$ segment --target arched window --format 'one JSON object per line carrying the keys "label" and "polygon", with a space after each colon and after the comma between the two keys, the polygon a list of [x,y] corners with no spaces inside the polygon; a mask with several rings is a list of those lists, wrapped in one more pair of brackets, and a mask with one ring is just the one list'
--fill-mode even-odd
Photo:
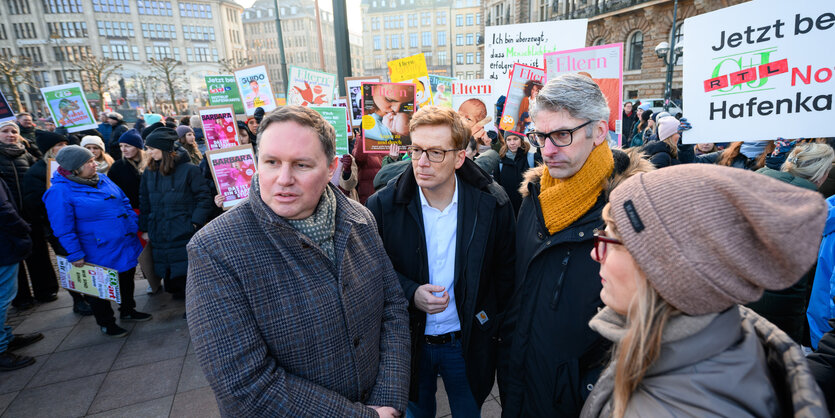
{"label": "arched window", "polygon": [[606,42],[604,38],[602,37],[600,37],[593,41],[592,46],[598,46],[606,44]]}
{"label": "arched window", "polygon": [[640,70],[642,65],[643,41],[643,35],[641,31],[634,31],[627,39],[627,70]]}
{"label": "arched window", "polygon": [[[679,22],[676,24],[675,35],[674,33],[675,44],[678,45],[682,42],[683,38],[683,22]],[[684,64],[680,61],[682,60],[682,56],[678,56],[680,57],[677,57],[674,65],[679,65]]]}

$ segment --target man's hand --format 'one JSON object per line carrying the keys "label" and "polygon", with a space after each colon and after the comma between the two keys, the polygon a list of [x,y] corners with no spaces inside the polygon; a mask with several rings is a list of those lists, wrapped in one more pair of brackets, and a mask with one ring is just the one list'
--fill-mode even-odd
{"label": "man's hand", "polygon": [[81,259],[70,263],[74,266],[77,267],[81,267],[85,264],[85,260],[83,258]]}
{"label": "man's hand", "polygon": [[371,408],[375,410],[381,418],[396,417],[400,417],[401,413],[395,409],[391,407],[387,407],[369,406]]}
{"label": "man's hand", "polygon": [[[225,199],[225,196],[219,194],[214,197],[214,203],[217,207],[221,208]],[[147,239],[143,237],[143,239]]]}
{"label": "man's hand", "polygon": [[[432,314],[440,313],[447,308],[449,301],[449,295],[443,286],[424,284],[419,287],[415,292],[414,297],[414,302],[418,309],[427,313]],[[439,297],[433,295],[433,292],[443,292],[443,296]]]}
{"label": "man's hand", "polygon": [[141,234],[141,238],[145,241],[150,241],[148,232],[144,232]]}

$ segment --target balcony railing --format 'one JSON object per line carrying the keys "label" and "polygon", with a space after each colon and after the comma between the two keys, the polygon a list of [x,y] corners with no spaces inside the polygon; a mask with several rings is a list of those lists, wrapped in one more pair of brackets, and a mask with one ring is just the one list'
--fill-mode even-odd
{"label": "balcony railing", "polygon": [[559,20],[583,18],[588,18],[634,6],[650,0],[591,0],[592,4],[582,7],[577,7],[573,4],[569,3],[566,13],[557,14],[559,10],[557,8],[560,2],[554,1],[553,5],[554,19]]}

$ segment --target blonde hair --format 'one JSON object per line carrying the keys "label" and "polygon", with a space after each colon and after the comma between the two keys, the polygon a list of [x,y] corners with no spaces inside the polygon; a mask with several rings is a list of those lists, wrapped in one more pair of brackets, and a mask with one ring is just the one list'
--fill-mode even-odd
{"label": "blonde hair", "polygon": [[[622,418],[625,414],[631,396],[642,380],[649,368],[660,355],[662,342],[662,335],[665,324],[673,316],[681,313],[669,304],[650,286],[643,273],[638,270],[637,291],[630,304],[626,319],[626,332],[623,338],[615,345],[612,356],[615,378],[612,405],[614,418]],[[602,216],[606,224],[609,234],[617,236],[617,228],[611,215],[611,207],[608,203],[603,210]]]}
{"label": "blonde hair", "polygon": [[418,128],[424,126],[447,126],[450,128],[453,145],[456,149],[462,150],[466,148],[471,133],[464,123],[463,119],[453,109],[439,106],[432,105],[422,107],[413,115],[409,125],[409,132],[412,133]]}
{"label": "blonde hair", "polygon": [[835,152],[828,144],[812,143],[798,144],[791,152],[781,167],[781,171],[788,172],[794,176],[806,179],[814,183],[820,182],[827,174],[835,157]]}

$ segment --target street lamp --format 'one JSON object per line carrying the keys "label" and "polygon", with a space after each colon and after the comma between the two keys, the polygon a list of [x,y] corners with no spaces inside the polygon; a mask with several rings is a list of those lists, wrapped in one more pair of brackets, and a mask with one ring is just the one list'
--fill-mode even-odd
{"label": "street lamp", "polygon": [[676,31],[677,9],[678,0],[674,2],[673,23],[670,38],[670,43],[664,42],[659,43],[655,48],[655,52],[658,57],[664,61],[667,67],[666,74],[665,95],[664,110],[668,112],[671,102],[673,69],[674,65],[678,58],[683,55],[683,43],[676,43]]}

